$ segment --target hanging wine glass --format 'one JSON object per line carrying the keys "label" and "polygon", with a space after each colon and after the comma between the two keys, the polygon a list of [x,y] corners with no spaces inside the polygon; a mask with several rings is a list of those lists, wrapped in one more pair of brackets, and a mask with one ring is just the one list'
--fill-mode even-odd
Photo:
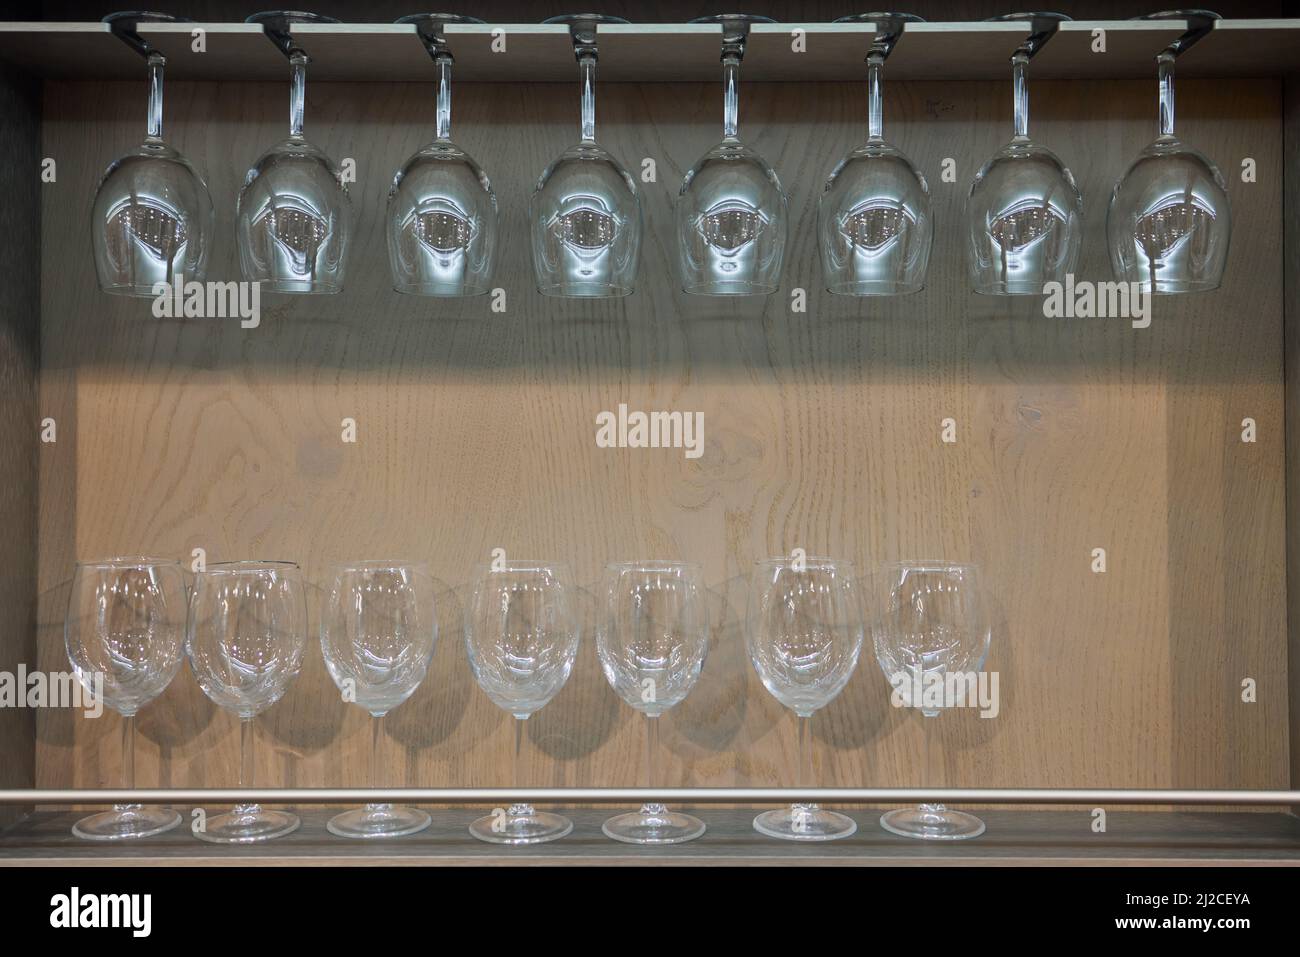
{"label": "hanging wine glass", "polygon": [[349,192],[338,167],[323,151],[303,138],[306,67],[311,61],[289,34],[289,23],[338,23],[334,18],[305,13],[276,11],[253,14],[245,22],[262,24],[268,36],[288,57],[291,69],[290,136],[263,154],[248,172],[237,201],[236,230],[242,270],[245,280],[264,283],[269,290],[282,293],[335,294],[343,288],[352,214]]}
{"label": "hanging wine glass", "polygon": [[621,18],[582,13],[551,18],[543,23],[569,25],[581,79],[581,139],[543,170],[529,202],[534,270],[538,289],[543,295],[565,297],[622,297],[633,291],[639,261],[642,227],[641,199],[632,175],[595,138],[595,71],[597,60],[597,24],[628,22]]}
{"label": "hanging wine glass", "polygon": [[1107,213],[1107,238],[1115,278],[1136,284],[1147,293],[1165,294],[1207,291],[1220,287],[1231,235],[1231,211],[1225,181],[1216,165],[1200,152],[1178,140],[1174,131],[1174,68],[1176,57],[1211,30],[1219,15],[1202,9],[1158,13],[1141,19],[1188,19],[1190,30],[1158,55],[1159,136],[1141,152],[1114,189]]}
{"label": "hanging wine glass", "polygon": [[841,18],[835,22],[874,22],[878,30],[868,56],[868,141],[850,153],[832,170],[818,202],[819,243],[825,288],[833,294],[860,296],[895,295],[917,292],[924,287],[933,235],[933,223],[927,182],[905,154],[883,140],[881,84],[884,64],[908,22],[921,22],[921,17],[900,13],[872,13]]}
{"label": "hanging wine glass", "polygon": [[677,201],[676,215],[682,288],[686,293],[702,295],[747,295],[770,294],[779,289],[787,227],[787,199],[775,171],[759,154],[738,139],[738,75],[751,22],[775,22],[764,16],[734,14],[701,18],[690,22],[721,24],[724,89],[723,140],[703,155],[685,176]]}
{"label": "hanging wine glass", "polygon": [[967,201],[968,265],[974,291],[988,295],[1042,295],[1045,282],[1062,282],[1076,268],[1081,244],[1083,200],[1073,175],[1052,151],[1030,140],[1028,132],[1027,64],[1067,17],[1060,13],[1015,13],[991,19],[998,21],[1032,21],[1032,34],[1012,55],[1014,116],[1014,137],[980,170],[971,186]]}
{"label": "hanging wine glass", "polygon": [[177,22],[180,18],[158,13],[118,12],[103,18],[113,31],[146,58],[149,81],[147,136],[138,148],[114,161],[102,175],[94,200],[92,238],[98,283],[105,293],[151,298],[157,295],[156,283],[174,284],[178,279],[200,281],[205,277],[215,213],[206,184],[186,158],[161,138],[165,57],[140,38],[134,27],[137,22]]}
{"label": "hanging wine glass", "polygon": [[434,141],[414,154],[396,173],[388,196],[387,219],[388,252],[394,288],[397,292],[429,296],[473,296],[488,293],[497,247],[497,201],[488,177],[476,161],[450,140],[452,56],[441,28],[447,23],[482,23],[477,18],[443,14],[421,14],[402,18],[395,22],[414,24],[438,70],[437,123]]}

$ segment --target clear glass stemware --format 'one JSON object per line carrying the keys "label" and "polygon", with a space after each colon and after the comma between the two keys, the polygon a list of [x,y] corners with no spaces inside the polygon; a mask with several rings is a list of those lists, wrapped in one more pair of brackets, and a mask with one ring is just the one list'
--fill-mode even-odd
{"label": "clear glass stemware", "polygon": [[[437,630],[433,580],[425,564],[381,561],[347,563],[334,570],[320,626],[320,644],[328,672],[346,699],[364,708],[371,716],[370,784],[378,788],[382,783],[379,754],[385,716],[412,695],[424,679],[435,646]],[[373,802],[361,808],[340,812],[326,823],[330,833],[351,838],[389,838],[413,834],[429,826],[431,817],[420,809]]]}
{"label": "clear glass stemware", "polygon": [[[852,562],[828,558],[797,559],[782,557],[757,561],[752,575],[748,611],[747,641],[750,658],[766,690],[797,715],[799,728],[798,787],[813,785],[812,753],[808,730],[813,713],[829,704],[844,688],[856,667],[865,635]],[[805,801],[785,808],[763,812],[754,819],[753,828],[770,837],[802,841],[822,841],[850,837],[857,829],[853,819]]]}
{"label": "clear glass stemware", "polygon": [[1176,57],[1209,29],[1218,15],[1204,10],[1182,10],[1155,14],[1144,19],[1188,19],[1194,26],[1183,39],[1158,54],[1159,136],[1138,156],[1115,187],[1108,207],[1107,233],[1112,269],[1117,279],[1138,284],[1141,290],[1158,295],[1214,290],[1221,284],[1231,235],[1231,206],[1224,179],[1216,165],[1205,155],[1180,141],[1175,134],[1174,74]]}
{"label": "clear glass stemware", "polygon": [[387,240],[393,287],[397,292],[429,296],[474,296],[488,293],[497,250],[497,199],[487,175],[475,159],[451,141],[451,79],[454,60],[440,27],[449,23],[482,23],[476,18],[442,14],[426,14],[400,18],[397,22],[415,24],[438,71],[435,140],[411,156],[396,173],[388,195],[387,216]]}
{"label": "clear glass stemware", "polygon": [[975,292],[987,295],[1042,295],[1046,282],[1062,282],[1076,269],[1081,245],[1083,200],[1073,174],[1052,151],[1030,140],[1027,71],[1030,59],[1054,32],[1057,23],[1070,18],[1055,13],[1020,13],[992,19],[1000,21],[1032,20],[1035,32],[1012,56],[1014,120],[1014,136],[977,174],[968,193],[966,212],[968,233],[967,256],[970,278]]}
{"label": "clear glass stemware", "polygon": [[639,261],[642,231],[642,202],[634,178],[610,152],[598,143],[595,136],[595,73],[597,61],[597,24],[628,22],[621,18],[584,14],[551,18],[543,22],[569,24],[581,78],[581,139],[543,170],[529,202],[533,263],[538,290],[545,296],[586,298],[626,296],[633,293]]}
{"label": "clear glass stemware", "polygon": [[269,291],[299,294],[334,294],[342,291],[352,222],[351,200],[339,168],[327,154],[304,138],[304,110],[306,69],[311,60],[284,31],[293,22],[339,22],[332,18],[300,13],[270,12],[251,15],[246,22],[266,25],[273,39],[280,36],[291,70],[289,137],[264,153],[249,170],[237,199],[236,234],[244,280],[263,283]]}
{"label": "clear glass stemware", "polygon": [[[307,630],[306,588],[298,565],[283,561],[238,561],[210,564],[196,574],[190,601],[186,635],[186,649],[192,671],[203,692],[219,707],[237,715],[240,720],[240,788],[253,787],[255,717],[279,701],[300,669]],[[290,833],[298,828],[301,820],[292,812],[266,809],[256,804],[241,804],[229,812],[208,819],[194,836],[211,843],[238,844],[264,841]]]}
{"label": "clear glass stemware", "polygon": [[[684,562],[645,561],[609,564],[605,571],[602,591],[604,607],[596,637],[598,654],[605,678],[622,699],[645,716],[647,788],[658,786],[655,763],[660,717],[686,697],[698,679],[707,652],[709,635],[706,599],[700,566]],[[604,822],[602,830],[611,839],[634,844],[677,844],[700,837],[706,830],[704,823],[692,815],[671,811],[661,802],[647,802],[638,811],[615,816]]]}
{"label": "clear glass stemware", "polygon": [[[90,694],[102,694],[105,705],[122,715],[122,753],[123,785],[127,790],[135,788],[134,731],[137,711],[163,693],[180,667],[183,655],[186,597],[184,574],[177,562],[150,558],[116,558],[103,561],[79,562],[75,569],[65,622],[65,648],[76,678]],[[73,834],[82,839],[104,841],[149,837],[174,828],[182,821],[179,813],[169,808],[148,807],[135,803],[115,805],[112,810],[85,817],[72,826]]]}
{"label": "clear glass stemware", "polygon": [[[163,95],[165,56],[144,44],[141,48],[147,63],[149,84],[146,138],[138,148],[110,164],[99,181],[93,205],[92,237],[98,284],[105,293],[154,298],[157,283],[175,284],[180,278],[201,282],[205,278],[215,214],[207,186],[187,158],[163,140]],[[115,30],[125,30],[138,41],[133,25],[140,21],[176,21],[175,17],[156,13],[122,12],[104,18]]]}
{"label": "clear glass stemware", "polygon": [[882,77],[885,61],[906,24],[922,19],[909,14],[891,13],[843,17],[835,22],[877,22],[879,31],[868,55],[868,141],[844,157],[832,171],[818,201],[819,244],[825,288],[833,294],[859,296],[898,295],[916,292],[924,287],[934,232],[927,180],[906,155],[883,139]]}
{"label": "clear glass stemware", "polygon": [[[922,710],[924,787],[937,787],[938,758],[930,724],[943,710],[930,706],[937,699],[927,696],[924,706],[912,696],[929,681],[942,682],[948,674],[977,672],[982,668],[990,643],[991,632],[978,567],[970,564],[925,561],[896,563],[885,566],[879,579],[878,616],[872,629],[875,652],[880,667],[906,706]],[[901,836],[925,839],[954,840],[975,837],[984,832],[985,824],[975,816],[936,803],[886,811],[879,820],[883,828]]]}
{"label": "clear glass stemware", "polygon": [[787,228],[787,197],[773,168],[759,154],[738,138],[738,75],[751,22],[774,22],[770,18],[750,15],[726,15],[695,19],[693,23],[721,23],[724,91],[723,139],[699,159],[685,176],[675,205],[682,289],[687,293],[701,295],[766,295],[776,292],[780,285]]}
{"label": "clear glass stemware", "polygon": [[[465,641],[474,678],[492,701],[515,718],[515,736],[512,757],[512,785],[519,786],[520,762],[526,719],[546,705],[568,681],[576,655],[580,633],[574,613],[572,578],[565,564],[556,562],[514,560],[488,566],[479,574],[465,620]],[[531,804],[519,802],[475,820],[469,827],[472,836],[490,843],[516,845],[540,843],[560,838],[572,831],[573,823],[561,814],[536,810]]]}

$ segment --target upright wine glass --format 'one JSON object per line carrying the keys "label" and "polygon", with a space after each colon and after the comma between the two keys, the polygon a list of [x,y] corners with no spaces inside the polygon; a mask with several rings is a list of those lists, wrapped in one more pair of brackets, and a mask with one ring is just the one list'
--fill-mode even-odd
{"label": "upright wine glass", "polygon": [[908,22],[921,22],[921,18],[909,14],[893,13],[843,17],[835,22],[875,22],[879,29],[868,56],[868,138],[866,144],[852,151],[832,170],[818,202],[819,243],[825,287],[833,294],[860,296],[898,295],[916,292],[924,287],[933,236],[933,222],[927,181],[906,155],[883,139],[881,84],[885,61]]}
{"label": "upright wine glass", "polygon": [[[975,565],[937,562],[902,562],[885,566],[881,575],[878,598],[878,617],[873,627],[873,640],[878,663],[907,706],[921,708],[924,719],[936,718],[943,709],[930,707],[937,699],[928,695],[924,703],[914,700],[915,690],[930,681],[942,682],[947,674],[975,672],[982,668],[989,646],[991,633],[978,569]],[[891,810],[879,819],[887,831],[906,837],[948,840],[976,837],[985,830],[984,822],[973,816],[936,803]],[[937,760],[929,720],[923,722],[925,786],[935,787]]]}
{"label": "upright wine glass", "polygon": [[[366,709],[372,717],[370,766],[372,786],[381,786],[379,750],[385,716],[413,693],[425,677],[437,636],[433,580],[425,564],[382,561],[351,562],[334,569],[320,628],[320,643],[327,670],[346,699]],[[336,815],[327,822],[327,829],[337,836],[359,838],[390,838],[416,833],[430,825],[430,815],[418,809],[385,803],[373,803]]]}
{"label": "upright wine glass", "polygon": [[1081,244],[1083,200],[1072,173],[1052,151],[1030,140],[1028,133],[1029,107],[1026,73],[1030,59],[1068,16],[1052,13],[1024,13],[992,18],[999,21],[1032,20],[1034,33],[1012,56],[1014,119],[1014,137],[980,169],[970,188],[966,211],[968,233],[967,256],[970,278],[975,292],[987,295],[1041,295],[1047,282],[1063,282],[1076,268]]}
{"label": "upright wine glass", "polygon": [[[647,787],[656,787],[655,759],[660,716],[685,698],[698,679],[707,652],[709,632],[701,567],[687,562],[647,561],[609,564],[605,570],[602,591],[604,606],[596,638],[599,659],[607,681],[622,699],[646,716],[646,753]],[[610,838],[632,844],[675,844],[695,839],[705,832],[705,824],[696,817],[668,810],[661,802],[644,803],[639,811],[616,816],[603,823],[602,831]]]}
{"label": "upright wine glass", "polygon": [[597,60],[597,24],[628,22],[622,18],[585,14],[556,17],[543,22],[569,24],[581,78],[581,140],[563,153],[542,172],[529,203],[534,271],[539,292],[548,296],[588,298],[626,296],[633,292],[639,262],[642,228],[641,198],[634,179],[617,159],[595,140],[595,72]]}
{"label": "upright wine glass", "polygon": [[[196,575],[190,602],[185,644],[192,672],[205,694],[219,707],[235,713],[241,721],[239,787],[253,787],[255,717],[279,701],[300,669],[307,628],[306,590],[298,565],[283,561],[236,561],[210,564]],[[298,829],[301,821],[291,812],[265,809],[256,804],[241,804],[229,812],[210,818],[195,836],[211,843],[251,843],[279,837]]]}
{"label": "upright wine glass", "polygon": [[399,18],[398,23],[414,23],[438,71],[436,132],[434,141],[411,156],[395,174],[387,202],[387,240],[393,287],[397,292],[428,296],[476,296],[488,292],[497,250],[497,200],[488,177],[476,160],[450,140],[452,55],[440,28],[447,23],[482,23],[476,18],[444,14],[426,14]]}
{"label": "upright wine glass", "polygon": [[751,22],[774,22],[770,18],[750,15],[725,15],[695,19],[693,23],[720,23],[722,28],[722,61],[724,85],[723,138],[687,172],[677,198],[676,215],[682,288],[686,293],[701,295],[767,295],[779,289],[787,228],[787,199],[775,171],[758,153],[738,139],[738,75]]}
{"label": "upright wine glass", "polygon": [[300,294],[333,294],[342,291],[352,222],[351,200],[339,168],[326,154],[303,137],[306,68],[311,59],[290,37],[286,25],[297,22],[338,23],[332,18],[302,13],[268,12],[251,15],[246,22],[263,24],[272,38],[285,51],[291,67],[290,136],[264,153],[248,172],[237,200],[236,231],[243,276],[248,281],[263,283],[269,291]]}
{"label": "upright wine glass", "polygon": [[[855,669],[865,635],[852,562],[834,559],[781,557],[757,561],[753,572],[749,599],[747,641],[750,658],[766,690],[798,716],[798,787],[811,787],[813,777],[809,731],[811,716],[840,694]],[[800,802],[787,808],[762,812],[752,822],[756,830],[768,836],[790,840],[821,841],[848,837],[856,831],[856,823],[845,815],[823,809],[816,804]]]}
{"label": "upright wine glass", "polygon": [[204,281],[215,220],[213,206],[206,184],[186,158],[162,139],[163,88],[166,57],[140,40],[133,27],[139,21],[177,21],[175,17],[157,13],[122,12],[103,18],[117,33],[129,36],[146,58],[149,81],[147,135],[141,146],[110,164],[100,180],[93,205],[92,237],[98,282],[103,292],[136,297],[155,297],[155,283],[175,284],[178,279]]}
{"label": "upright wine glass", "polygon": [[[568,680],[578,648],[579,630],[573,608],[573,581],[565,564],[556,562],[512,561],[486,567],[478,577],[465,622],[465,637],[471,668],[478,683],[491,700],[515,718],[515,740],[512,761],[512,783],[518,787],[521,750],[526,720],[554,697]],[[572,831],[570,819],[551,812],[539,812],[531,805],[520,801],[501,813],[488,814],[469,825],[472,836],[490,843],[518,845],[556,840]]]}
{"label": "upright wine glass", "polygon": [[[181,665],[186,601],[184,575],[178,563],[170,560],[132,557],[77,563],[65,621],[65,648],[77,680],[92,694],[102,694],[105,704],[122,715],[122,763],[125,789],[135,788],[134,733],[136,712],[164,691]],[[148,837],[177,827],[182,818],[175,810],[132,804],[117,804],[112,810],[84,817],[73,826],[73,834],[84,839],[102,841]]]}
{"label": "upright wine glass", "polygon": [[1113,271],[1118,280],[1137,283],[1143,291],[1160,295],[1214,290],[1221,284],[1231,236],[1231,207],[1223,176],[1210,158],[1177,139],[1174,129],[1174,67],[1176,57],[1207,31],[1219,16],[1208,11],[1186,10],[1155,14],[1144,19],[1189,19],[1194,29],[1157,56],[1159,91],[1159,136],[1141,152],[1114,189],[1107,212],[1107,237]]}

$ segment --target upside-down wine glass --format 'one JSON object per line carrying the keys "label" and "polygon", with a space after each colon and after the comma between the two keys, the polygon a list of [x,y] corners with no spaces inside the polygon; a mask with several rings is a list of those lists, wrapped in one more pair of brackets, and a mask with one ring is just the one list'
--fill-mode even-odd
{"label": "upside-down wine glass", "polygon": [[[136,712],[164,691],[180,667],[183,655],[186,597],[184,576],[178,562],[147,558],[117,558],[76,564],[65,622],[65,647],[73,671],[84,688],[93,695],[102,695],[104,704],[121,714],[123,786],[129,790],[135,787],[134,733]],[[115,805],[112,810],[81,818],[72,828],[73,834],[84,839],[102,841],[148,837],[170,830],[182,821],[175,810],[131,803]]]}
{"label": "upside-down wine glass", "polygon": [[[579,642],[579,629],[573,611],[573,581],[564,563],[510,560],[488,566],[479,574],[465,621],[465,641],[474,678],[492,701],[515,718],[515,735],[512,756],[512,785],[520,785],[520,758],[526,720],[558,694],[571,673]],[[475,820],[468,829],[475,838],[492,843],[515,845],[540,843],[557,839],[572,831],[572,821],[556,813],[536,810],[531,804],[519,802]]]}
{"label": "upside-down wine glass", "polygon": [[[747,637],[749,656],[766,690],[798,717],[798,787],[811,787],[813,775],[809,726],[813,714],[834,699],[846,685],[856,666],[865,635],[852,562],[834,559],[781,557],[757,561],[753,572],[749,598]],[[790,840],[821,841],[850,837],[856,830],[856,823],[845,815],[823,809],[815,803],[799,802],[789,807],[760,813],[752,822],[755,829],[768,836]]]}
{"label": "upside-down wine glass", "polygon": [[99,183],[93,205],[93,246],[98,283],[103,292],[136,297],[158,296],[157,283],[172,285],[183,280],[204,281],[214,221],[213,205],[206,184],[186,158],[162,139],[163,93],[165,56],[140,39],[133,26],[140,21],[176,22],[179,18],[157,13],[121,12],[103,18],[110,28],[146,57],[149,81],[147,135],[141,146],[110,164]]}
{"label": "upside-down wine glass", "polygon": [[[660,717],[686,697],[698,679],[707,652],[709,632],[701,568],[693,563],[658,561],[611,563],[605,570],[602,591],[604,604],[596,639],[603,674],[617,695],[646,717],[646,768],[648,789],[658,785],[655,762]],[[634,844],[675,844],[695,839],[705,832],[705,824],[694,816],[671,811],[660,802],[647,802],[639,811],[621,814],[604,821],[602,830],[611,839]]]}
{"label": "upside-down wine glass", "polygon": [[[948,674],[979,672],[987,655],[991,635],[978,568],[974,565],[942,562],[903,562],[886,565],[881,574],[873,642],[878,663],[905,706],[921,710],[924,750],[922,764],[926,787],[934,787],[939,768],[938,750],[932,740],[931,721],[954,703],[944,700],[938,708],[939,696],[928,696],[922,701],[915,700],[916,689],[924,690],[928,682],[943,682]],[[946,840],[973,838],[984,832],[985,825],[978,817],[936,803],[886,811],[879,821],[886,830],[904,837]]]}
{"label": "upside-down wine glass", "polygon": [[885,61],[908,22],[921,22],[918,16],[899,13],[871,13],[841,18],[835,22],[876,22],[878,31],[868,55],[868,141],[844,157],[832,171],[818,201],[819,244],[825,288],[833,294],[857,296],[902,295],[923,289],[934,234],[928,182],[906,155],[883,139],[882,78]]}
{"label": "upside-down wine glass", "polygon": [[[345,698],[365,709],[371,716],[370,784],[375,787],[381,786],[380,746],[385,716],[412,695],[424,678],[434,649],[437,631],[433,580],[425,564],[379,560],[350,563],[337,567],[333,574],[320,626],[320,643],[327,670]],[[429,826],[431,817],[420,809],[384,803],[374,803],[339,813],[327,821],[327,829],[335,835],[356,838],[389,838],[413,834]]]}
{"label": "upside-down wine glass", "polygon": [[246,22],[262,24],[268,35],[286,55],[291,67],[290,135],[261,156],[247,174],[237,200],[236,231],[243,276],[247,281],[263,283],[269,291],[299,294],[334,294],[342,291],[352,220],[351,200],[340,170],[327,154],[303,137],[306,68],[311,60],[287,32],[289,23],[338,23],[335,19],[311,14],[276,11],[251,15]]}
{"label": "upside-down wine glass", "polygon": [[580,141],[555,159],[540,176],[529,202],[533,263],[538,291],[547,296],[590,298],[627,296],[633,292],[638,268],[642,229],[641,198],[634,179],[614,156],[595,139],[595,73],[597,61],[597,24],[628,22],[622,18],[585,14],[549,18],[544,24],[569,24],[582,84]]}
{"label": "upside-down wine glass", "polygon": [[779,289],[787,227],[787,199],[775,171],[758,153],[738,139],[738,76],[751,22],[774,23],[768,17],[735,14],[694,19],[693,23],[721,23],[724,90],[723,138],[687,171],[675,205],[682,289],[687,293],[702,295],[767,295]]}
{"label": "upside-down wine glass", "polygon": [[967,200],[967,256],[970,279],[975,292],[987,295],[1042,295],[1047,282],[1063,282],[1076,268],[1081,244],[1083,200],[1072,173],[1052,151],[1030,140],[1028,132],[1029,109],[1027,78],[1028,62],[1068,16],[1052,13],[1019,13],[991,19],[998,21],[1032,21],[1032,34],[1012,55],[1014,120],[1014,137],[980,169],[971,186]]}
{"label": "upside-down wine glass", "polygon": [[[196,574],[190,601],[186,637],[186,648],[191,668],[201,689],[218,707],[236,714],[240,720],[240,788],[253,787],[254,775],[255,717],[279,701],[300,669],[307,628],[306,590],[298,565],[283,561],[238,561],[209,564]],[[230,811],[207,820],[194,836],[211,843],[238,844],[263,841],[289,834],[300,826],[300,819],[290,811],[268,810],[256,804],[240,804]]]}
{"label": "upside-down wine glass", "polygon": [[487,174],[471,156],[451,141],[451,77],[454,60],[441,28],[446,24],[483,22],[475,18],[445,14],[425,14],[400,18],[397,23],[414,24],[437,68],[436,138],[409,158],[395,175],[387,202],[387,240],[393,287],[399,293],[444,297],[477,296],[488,292],[497,250],[497,200]]}
{"label": "upside-down wine glass", "polygon": [[1231,232],[1231,207],[1224,179],[1216,165],[1202,153],[1178,140],[1174,128],[1174,67],[1176,57],[1208,32],[1219,15],[1205,10],[1183,10],[1155,14],[1142,19],[1188,19],[1190,31],[1158,55],[1159,111],[1159,136],[1143,150],[1116,185],[1108,207],[1107,234],[1113,272],[1118,280],[1137,283],[1144,292],[1162,294],[1208,291],[1219,287],[1225,268]]}

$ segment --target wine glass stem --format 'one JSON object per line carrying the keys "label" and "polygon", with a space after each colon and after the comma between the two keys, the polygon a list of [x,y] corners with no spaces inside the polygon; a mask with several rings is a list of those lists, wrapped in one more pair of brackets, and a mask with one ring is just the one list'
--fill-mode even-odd
{"label": "wine glass stem", "polygon": [[[524,730],[527,716],[515,718],[515,742],[512,757],[511,779],[513,787],[520,787],[522,783],[520,771],[522,746],[524,738]],[[534,807],[529,803],[517,802],[511,805],[509,812],[509,817],[526,817],[534,814]]]}
{"label": "wine glass stem", "polygon": [[[658,780],[655,760],[658,747],[658,725],[657,716],[646,713],[645,758],[647,788],[653,788]],[[661,813],[666,809],[660,802],[644,802],[640,813],[645,816]]]}
{"label": "wine glass stem", "polygon": [[[253,787],[254,777],[254,729],[253,718],[241,718],[240,733],[240,760],[239,785],[241,789]],[[258,808],[253,802],[236,805],[235,814],[242,814],[252,813]]]}
{"label": "wine glass stem", "polygon": [[[812,786],[813,773],[809,735],[811,715],[799,715],[798,720],[798,765],[796,786],[802,788]],[[806,804],[812,802],[800,802]]]}
{"label": "wine glass stem", "polygon": [[723,58],[724,90],[724,111],[723,134],[725,139],[736,139],[738,134],[738,76],[740,64],[740,57],[733,55],[728,55]]}
{"label": "wine glass stem", "polygon": [[592,55],[584,55],[579,59],[580,73],[582,85],[581,96],[581,138],[583,143],[595,143],[595,81],[596,57]]}
{"label": "wine glass stem", "polygon": [[[380,768],[380,744],[383,734],[385,714],[377,714],[372,716],[372,737],[370,755],[370,782],[372,787],[379,788],[381,779]],[[379,808],[379,804],[373,802],[367,805],[372,810]]]}
{"label": "wine glass stem", "polygon": [[290,59],[291,67],[290,128],[291,137],[298,138],[303,137],[306,66],[309,61],[306,55],[301,53],[294,53]]}
{"label": "wine glass stem", "polygon": [[148,100],[147,133],[149,139],[154,140],[161,139],[165,57],[158,53],[151,53],[147,59],[149,83]]}
{"label": "wine glass stem", "polygon": [[448,141],[450,137],[451,115],[451,84],[452,58],[448,56],[440,56],[437,61],[438,72],[436,138],[440,141]]}
{"label": "wine glass stem", "polygon": [[[926,788],[935,787],[940,778],[940,769],[941,755],[940,751],[935,745],[932,721],[937,715],[922,714],[923,752],[923,766],[924,780],[921,785]],[[944,806],[938,802],[924,803],[920,806],[929,809],[940,809]]]}
{"label": "wine glass stem", "polygon": [[883,138],[883,107],[882,100],[883,58],[876,54],[872,54],[868,60],[868,74],[867,78],[868,92],[868,128],[869,140],[873,142],[880,142]]}
{"label": "wine glass stem", "polygon": [[1174,73],[1174,55],[1166,51],[1159,56],[1158,61],[1160,136],[1165,137],[1174,136],[1175,106]]}
{"label": "wine glass stem", "polygon": [[1028,57],[1022,53],[1017,53],[1013,58],[1013,100],[1015,135],[1019,139],[1028,138],[1029,106],[1027,83],[1027,75]]}

